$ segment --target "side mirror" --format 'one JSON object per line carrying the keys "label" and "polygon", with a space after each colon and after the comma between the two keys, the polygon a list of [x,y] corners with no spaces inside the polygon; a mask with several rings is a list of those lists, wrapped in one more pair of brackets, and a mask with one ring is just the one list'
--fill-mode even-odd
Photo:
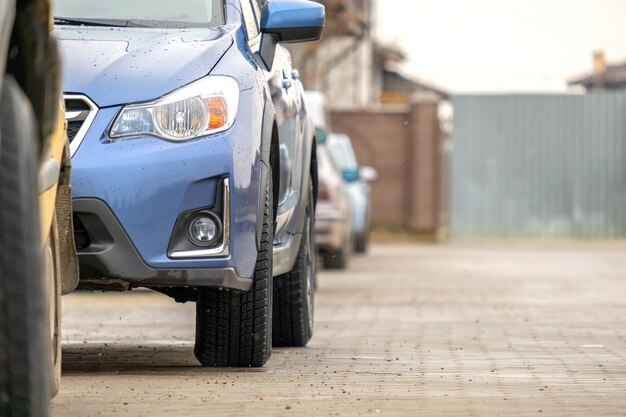
{"label": "side mirror", "polygon": [[321,144],[325,144],[327,139],[327,135],[326,130],[320,127],[316,127],[315,129],[315,133],[316,143]]}
{"label": "side mirror", "polygon": [[263,35],[261,43],[261,56],[268,67],[272,67],[276,45],[280,42],[293,43],[320,40],[325,23],[325,9],[323,5],[307,0],[267,0],[263,6],[261,16],[260,29]]}
{"label": "side mirror", "polygon": [[342,170],[342,177],[345,182],[353,182],[359,180],[360,176],[360,174],[358,170],[354,169],[346,169]]}
{"label": "side mirror", "polygon": [[372,167],[366,166],[359,168],[359,175],[360,179],[366,182],[373,182],[377,180],[378,176],[377,170]]}

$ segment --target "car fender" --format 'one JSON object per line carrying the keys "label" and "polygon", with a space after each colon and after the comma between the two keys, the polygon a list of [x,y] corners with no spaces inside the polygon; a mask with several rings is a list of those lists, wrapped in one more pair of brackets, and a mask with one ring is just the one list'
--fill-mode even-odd
{"label": "car fender", "polygon": [[[263,115],[261,143],[261,180],[259,186],[258,219],[262,219],[264,214],[265,200],[266,189],[264,185],[266,182],[271,168],[273,175],[273,194],[274,214],[276,214],[280,175],[276,175],[280,170],[280,158],[273,158],[271,154],[273,134],[276,123],[276,112],[270,99],[266,97]],[[262,234],[262,229],[263,223],[258,220],[257,233],[257,249],[259,248]]]}

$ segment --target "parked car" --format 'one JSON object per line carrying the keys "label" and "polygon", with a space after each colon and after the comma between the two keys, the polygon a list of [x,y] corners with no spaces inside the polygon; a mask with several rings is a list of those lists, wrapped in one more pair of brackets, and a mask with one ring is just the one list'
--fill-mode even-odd
{"label": "parked car", "polygon": [[0,3],[0,278],[0,416],[48,416],[48,400],[58,391],[61,370],[60,295],[75,289],[78,275],[71,220],[71,201],[69,185],[70,164],[60,85],[60,63],[56,42],[49,32],[51,19],[47,0],[13,0]]}
{"label": "parked car", "polygon": [[272,345],[305,346],[312,336],[315,269],[312,228],[317,187],[314,129],[302,103],[302,84],[282,43],[315,40],[321,37],[325,18],[323,5],[305,0],[205,0],[174,2],[167,0],[109,0],[101,3],[78,0],[55,0],[55,22],[65,61],[64,85],[74,169],[74,210],[82,286],[106,289],[149,287],[181,301],[197,301],[195,355],[203,366],[262,367],[270,357]]}
{"label": "parked car", "polygon": [[351,219],[350,206],[347,188],[341,179],[341,172],[330,156],[326,145],[329,129],[329,117],[324,94],[318,91],[306,91],[304,95],[306,106],[315,127],[318,146],[319,186],[318,203],[315,228],[315,240],[323,261],[324,266],[329,269],[346,269],[351,251],[350,243],[351,239]]}
{"label": "parked car", "polygon": [[318,144],[317,155],[318,159],[319,181],[318,200],[315,224],[315,241],[322,256],[324,267],[330,269],[345,269],[348,264],[351,252],[351,238],[352,234],[351,207],[346,183],[343,181],[340,171],[333,161],[325,144]]}
{"label": "parked car", "polygon": [[330,154],[335,164],[339,169],[343,179],[346,184],[351,206],[352,218],[352,237],[351,239],[354,251],[358,253],[363,253],[367,252],[371,227],[371,220],[370,183],[377,179],[377,173],[374,168],[365,166],[359,167],[350,137],[344,134],[330,133],[327,139],[327,146]]}
{"label": "parked car", "polygon": [[330,123],[330,118],[328,114],[328,110],[326,104],[326,99],[323,93],[319,91],[304,91],[304,97],[308,114],[309,114],[316,130],[316,138],[319,143],[325,143],[327,134],[330,130],[329,121]]}

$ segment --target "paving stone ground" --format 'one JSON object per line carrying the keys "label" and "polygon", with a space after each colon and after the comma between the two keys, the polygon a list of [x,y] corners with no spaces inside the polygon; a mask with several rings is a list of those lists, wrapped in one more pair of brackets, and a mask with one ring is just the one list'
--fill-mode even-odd
{"label": "paving stone ground", "polygon": [[53,414],[58,417],[93,416],[429,416],[626,416],[626,243],[559,243],[543,244],[487,242],[444,245],[378,244],[367,257],[355,258],[347,272],[322,272],[317,296],[315,337],[307,349],[277,349],[265,369],[200,369],[193,356],[194,304],[178,305],[163,295],[144,291],[120,294],[77,293],[64,298],[63,375],[61,392],[53,402]]}

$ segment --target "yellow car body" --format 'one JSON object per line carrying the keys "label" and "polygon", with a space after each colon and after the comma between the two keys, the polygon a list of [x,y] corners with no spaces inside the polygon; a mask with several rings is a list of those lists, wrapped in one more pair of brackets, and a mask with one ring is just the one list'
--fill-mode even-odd
{"label": "yellow car body", "polygon": [[[0,248],[0,284],[0,309],[11,313],[0,316],[0,368],[8,370],[0,381],[0,416],[47,416],[49,396],[58,392],[61,372],[60,296],[74,290],[78,283],[78,266],[73,232],[70,181],[71,161],[66,131],[65,113],[61,88],[61,61],[56,41],[52,33],[53,22],[50,12],[50,0],[1,0],[0,5],[0,196]],[[19,363],[18,367],[12,368],[11,363]],[[15,391],[17,385],[23,393]]]}
{"label": "yellow car body", "polygon": [[[48,239],[55,213],[59,185],[58,181],[59,171],[62,164],[67,144],[66,123],[64,115],[63,101],[58,107],[62,110],[57,112],[57,121],[55,129],[48,139],[48,143],[45,148],[40,167],[39,179],[40,183],[39,206],[41,238],[41,245],[42,249]],[[56,169],[57,177],[57,181],[46,180],[45,176],[53,173],[42,172],[49,166],[49,170]]]}

